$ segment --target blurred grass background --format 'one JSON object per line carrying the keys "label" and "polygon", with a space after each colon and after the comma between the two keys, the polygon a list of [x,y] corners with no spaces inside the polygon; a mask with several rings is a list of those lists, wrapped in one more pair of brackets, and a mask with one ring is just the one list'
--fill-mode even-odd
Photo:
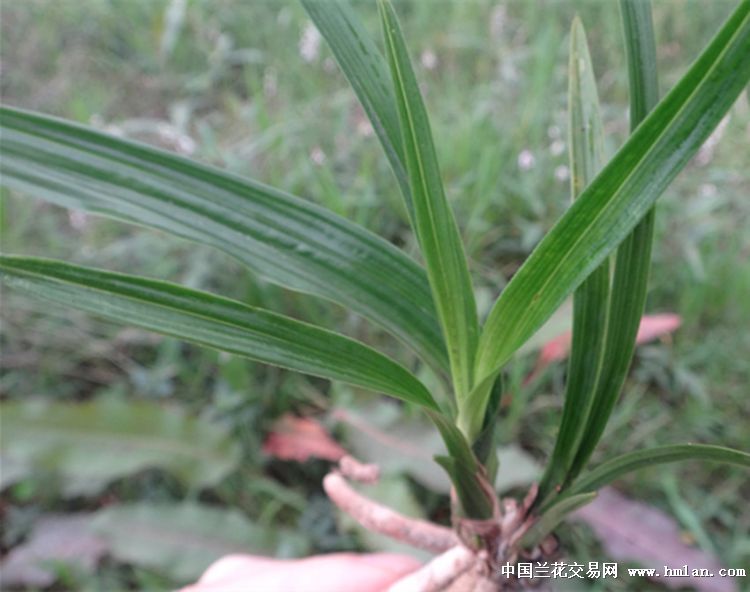
{"label": "blurred grass background", "polygon": [[[30,0],[2,3],[2,102],[46,112],[155,144],[260,180],[322,204],[415,253],[415,248],[393,176],[347,83],[299,5],[291,1],[193,0]],[[567,37],[573,15],[580,14],[589,35],[611,155],[627,136],[627,80],[617,4],[597,1],[397,2],[397,7],[423,84],[444,177],[467,246],[482,314],[536,243],[569,204],[566,134]],[[360,548],[362,540],[339,530],[319,486],[325,464],[292,465],[268,460],[259,447],[273,420],[286,412],[307,413],[351,403],[350,390],[106,323],[75,312],[53,310],[4,292],[0,394],[8,400],[42,397],[61,402],[110,397],[176,403],[224,425],[244,450],[240,468],[214,488],[197,494],[163,472],[147,471],[117,481],[95,497],[61,498],[51,484],[30,475],[2,492],[3,551],[21,543],[35,519],[44,513],[98,508],[108,499],[176,501],[189,497],[236,509],[258,524],[284,524],[303,533],[313,551]],[[715,135],[660,200],[654,262],[647,311],[680,313],[684,325],[672,338],[640,348],[624,394],[596,458],[656,444],[696,441],[750,449],[750,264],[750,106],[746,92]],[[376,329],[332,305],[286,292],[257,279],[224,255],[166,235],[56,208],[28,195],[2,193],[2,249],[157,277],[212,291],[344,331],[403,358],[409,355]],[[618,485],[620,489],[675,516],[689,540],[734,567],[750,564],[750,479],[741,470],[686,464],[639,472]],[[667,0],[654,3],[662,93],[679,78],[735,4],[724,0]],[[564,365],[557,366],[515,400],[501,437],[542,459],[550,452],[560,409]],[[67,574],[69,589],[167,589],[173,582],[167,574],[113,561],[93,574]],[[564,536],[573,556],[583,561],[603,553],[586,529],[577,526]],[[373,3],[358,3],[374,35],[379,35]],[[509,373],[519,381],[534,360],[521,359]],[[445,502],[428,498],[430,511]],[[428,494],[409,482],[420,497]]]}

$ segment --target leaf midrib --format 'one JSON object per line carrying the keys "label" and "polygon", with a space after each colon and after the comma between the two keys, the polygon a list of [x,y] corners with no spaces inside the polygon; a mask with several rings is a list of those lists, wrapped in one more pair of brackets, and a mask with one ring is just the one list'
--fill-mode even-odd
{"label": "leaf midrib", "polygon": [[[428,190],[423,160],[417,139],[412,110],[405,96],[406,89],[398,55],[395,49],[395,43],[393,37],[392,24],[385,28],[394,58],[392,62],[399,81],[400,91],[400,101],[406,113],[410,136],[414,147],[412,151],[419,169],[419,179],[425,199],[421,200],[426,207],[430,225],[428,229],[432,248],[443,268],[455,268],[455,265],[446,265],[446,260],[443,256],[442,250],[437,246],[439,242],[434,232],[436,225],[435,213],[429,198],[431,194]],[[455,385],[458,397],[464,397],[471,389],[471,378],[466,371],[471,367],[470,360],[465,360],[460,364],[465,375],[461,378],[463,382]],[[466,344],[469,340],[456,322],[446,323],[449,330]],[[451,343],[452,340],[446,340],[457,359],[454,363],[458,363],[458,358],[464,358],[468,357],[459,344]],[[463,290],[457,289],[455,293],[461,300],[462,310],[466,309],[467,304],[464,297]],[[442,298],[435,298],[435,305],[445,312],[445,304]],[[432,270],[432,266],[427,265],[427,273],[432,278],[436,278],[436,273]],[[446,292],[440,282],[433,280],[432,285],[440,285],[440,293]],[[423,234],[418,226],[418,233]],[[454,315],[446,315],[452,319]],[[445,195],[441,196],[445,201]]]}

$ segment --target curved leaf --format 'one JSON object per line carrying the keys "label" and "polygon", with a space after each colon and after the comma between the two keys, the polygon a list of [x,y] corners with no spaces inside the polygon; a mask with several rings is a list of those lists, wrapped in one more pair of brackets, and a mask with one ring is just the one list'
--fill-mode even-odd
{"label": "curved leaf", "polygon": [[459,423],[463,404],[472,386],[472,371],[478,331],[476,306],[465,254],[455,219],[445,196],[427,114],[396,15],[390,3],[380,0],[379,5],[386,47],[401,126],[401,131],[414,208],[414,225],[426,266],[429,280],[448,351],[453,381],[459,408]]}
{"label": "curved leaf", "polygon": [[618,456],[604,462],[575,481],[569,491],[571,495],[596,490],[630,472],[646,467],[673,462],[687,460],[700,460],[714,462],[726,463],[750,468],[750,454],[737,450],[721,446],[698,444],[682,444],[662,446],[644,450],[635,451]]}
{"label": "curved leaf", "polygon": [[642,123],[616,155],[538,245],[504,290],[490,313],[481,337],[477,355],[475,388],[482,410],[486,404],[486,384],[512,355],[544,322],[564,300],[634,228],[677,174],[687,163],[732,105],[750,77],[750,0],[743,0],[688,72]]}
{"label": "curved leaf", "polygon": [[340,0],[301,0],[304,7],[317,28],[330,47],[343,72],[355,92],[367,115],[391,165],[404,197],[410,217],[414,220],[414,211],[409,184],[396,102],[386,61],[348,2]]}
{"label": "curved leaf", "polygon": [[[653,206],[618,248],[616,257],[609,308],[607,340],[603,347],[603,365],[595,399],[580,446],[570,472],[571,479],[583,470],[603,433],[626,378],[636,345],[638,331],[646,300],[655,224],[655,210]],[[631,130],[635,130],[658,101],[658,87],[655,43],[650,2],[643,0],[621,0],[621,5],[628,61],[630,98]]]}
{"label": "curved leaf", "polygon": [[424,269],[393,245],[360,227],[316,205],[267,186],[163,151],[44,115],[4,107],[0,110],[3,156],[0,163],[3,184],[57,204],[123,220],[164,231],[220,249],[234,257],[267,280],[298,291],[326,298],[348,307],[384,327],[438,367],[447,368],[447,357]]}
{"label": "curved leaf", "polygon": [[540,516],[534,524],[524,534],[519,542],[519,546],[527,548],[531,548],[537,545],[562,522],[568,514],[593,501],[597,495],[596,491],[582,494],[568,496],[558,504],[553,507]]}
{"label": "curved leaf", "polygon": [[[562,419],[553,450],[539,488],[538,500],[543,500],[563,485],[585,431],[589,414],[593,405],[601,373],[608,322],[607,316],[610,287],[610,261],[606,259],[574,292],[574,304],[571,351],[566,382]],[[599,101],[593,69],[584,27],[576,16],[571,29],[569,72],[569,137],[572,198],[576,198],[598,173],[604,161],[604,134],[599,108]]]}
{"label": "curved leaf", "polygon": [[11,286],[39,299],[84,310],[121,323],[125,323],[278,366],[334,380],[338,380],[380,392],[436,410],[438,406],[422,383],[401,365],[361,343],[332,332],[280,315],[207,293],[184,288],[178,285],[127,275],[90,269],[50,260],[20,257],[0,256],[0,274]]}

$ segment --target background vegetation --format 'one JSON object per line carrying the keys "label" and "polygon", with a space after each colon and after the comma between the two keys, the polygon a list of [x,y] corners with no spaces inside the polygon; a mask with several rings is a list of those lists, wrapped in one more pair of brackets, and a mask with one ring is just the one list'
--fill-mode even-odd
{"label": "background vegetation", "polygon": [[[415,252],[395,181],[351,90],[298,3],[225,0],[32,0],[2,4],[2,98],[4,103],[58,115],[165,147],[282,188],[325,205]],[[220,430],[229,452],[242,458],[230,475],[205,489],[201,478],[148,469],[76,492],[47,473],[24,473],[2,492],[3,551],[19,545],[39,517],[49,513],[96,510],[120,502],[197,503],[236,510],[259,528],[283,523],[289,533],[260,546],[286,555],[363,547],[368,541],[339,525],[319,486],[325,463],[281,463],[261,454],[261,443],[276,419],[286,412],[307,414],[352,407],[352,389],[280,371],[134,330],[125,330],[69,310],[53,310],[4,292],[0,394],[11,402],[40,397],[57,403],[138,401],[183,409]],[[537,241],[569,204],[566,135],[567,33],[574,14],[582,16],[592,48],[610,154],[627,137],[627,74],[617,6],[606,2],[400,2],[398,8],[419,68],[449,197],[465,238],[482,314]],[[750,383],[750,200],[750,104],[745,93],[715,135],[659,202],[655,258],[647,311],[680,313],[684,325],[672,338],[641,348],[598,455],[653,445],[695,440],[749,450]],[[369,325],[329,304],[295,296],[254,278],[228,257],[170,236],[56,208],[25,194],[2,194],[2,251],[42,256],[157,277],[216,292],[338,329],[392,352],[400,346]],[[681,464],[635,474],[618,488],[677,517],[684,537],[734,567],[750,564],[750,479],[740,469]],[[561,406],[563,365],[552,367],[526,389],[520,383],[535,362],[533,356],[515,361],[501,438],[541,459],[550,453]],[[662,91],[679,77],[733,7],[733,2],[671,0],[654,6]],[[93,573],[64,569],[63,585],[73,589],[165,589],[185,575],[119,558]],[[607,557],[587,529],[576,525],[565,534],[572,558],[582,562]],[[412,479],[398,480],[438,520],[446,502]],[[374,35],[379,35],[374,5],[360,6]],[[6,408],[2,431],[9,432],[12,417]],[[187,429],[184,442],[201,437]]]}

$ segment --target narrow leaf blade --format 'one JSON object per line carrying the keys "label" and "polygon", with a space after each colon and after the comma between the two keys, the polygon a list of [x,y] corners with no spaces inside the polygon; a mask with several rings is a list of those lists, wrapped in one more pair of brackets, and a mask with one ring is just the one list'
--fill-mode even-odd
{"label": "narrow leaf blade", "polygon": [[0,109],[3,156],[0,162],[2,184],[65,207],[74,208],[165,231],[221,250],[238,259],[258,275],[281,286],[338,302],[382,326],[441,369],[449,366],[427,278],[420,266],[394,246],[362,228],[318,206],[262,184],[153,148],[40,114],[4,107]]}
{"label": "narrow leaf blade", "polygon": [[700,444],[680,444],[663,446],[627,453],[608,460],[604,462],[578,479],[568,492],[572,495],[585,492],[594,491],[633,471],[653,466],[674,462],[690,460],[723,463],[750,468],[750,454],[745,452],[721,446]]}
{"label": "narrow leaf blade", "polygon": [[[382,0],[379,4],[386,48],[400,120],[402,136],[414,207],[414,220],[416,232],[426,264],[429,280],[448,351],[454,385],[460,408],[472,385],[472,371],[478,331],[476,307],[467,264],[457,225],[444,193],[427,114],[399,24],[393,6]],[[471,440],[481,427],[481,423],[465,431]]]}
{"label": "narrow leaf blade", "polygon": [[274,365],[334,380],[338,380],[397,397],[434,410],[438,407],[424,385],[404,367],[365,345],[341,335],[277,314],[204,292],[187,289],[177,285],[133,276],[85,268],[51,260],[5,256],[0,256],[0,275],[10,286],[39,299],[84,310],[120,323],[125,323]]}
{"label": "narrow leaf blade", "polygon": [[480,340],[476,364],[476,391],[484,393],[484,383],[491,379],[519,347],[535,332],[563,301],[626,237],[651,208],[656,200],[698,149],[732,105],[750,77],[750,0],[743,0],[698,59],[680,81],[643,122],[615,156],[539,244],[505,289],[491,311]]}
{"label": "narrow leaf blade", "polygon": [[[571,470],[570,478],[575,478],[584,468],[602,435],[626,378],[636,345],[638,329],[645,305],[655,225],[655,208],[652,207],[619,247],[617,251],[608,319],[608,333],[604,348],[603,368],[593,408],[588,418],[586,430]],[[655,40],[651,15],[651,3],[647,0],[620,0],[628,59],[631,129],[635,130],[658,101],[658,87]]]}
{"label": "narrow leaf blade", "polygon": [[546,536],[552,532],[570,513],[591,502],[596,498],[596,492],[587,493],[569,496],[541,515],[523,536],[520,541],[520,546],[524,548],[532,548],[542,542]]}
{"label": "narrow leaf blade", "polygon": [[651,4],[650,0],[620,0],[620,4],[627,57],[629,79],[631,131],[635,130],[657,104],[659,99],[658,72],[655,35],[653,25]]}
{"label": "narrow leaf blade", "polygon": [[391,80],[386,61],[349,3],[342,0],[302,0],[303,6],[319,31],[330,47],[338,63],[358,98],[370,121],[391,165],[404,197],[410,217],[414,220],[414,210],[411,196],[397,108]]}
{"label": "narrow leaf blade", "polygon": [[[562,418],[554,449],[541,482],[538,499],[542,500],[563,486],[586,428],[587,420],[593,404],[602,367],[604,344],[606,338],[610,283],[609,259],[605,259],[574,293],[574,304],[571,352],[568,369]],[[595,78],[584,27],[576,16],[571,29],[569,76],[569,136],[572,198],[576,198],[594,178],[604,162],[604,137]]]}

